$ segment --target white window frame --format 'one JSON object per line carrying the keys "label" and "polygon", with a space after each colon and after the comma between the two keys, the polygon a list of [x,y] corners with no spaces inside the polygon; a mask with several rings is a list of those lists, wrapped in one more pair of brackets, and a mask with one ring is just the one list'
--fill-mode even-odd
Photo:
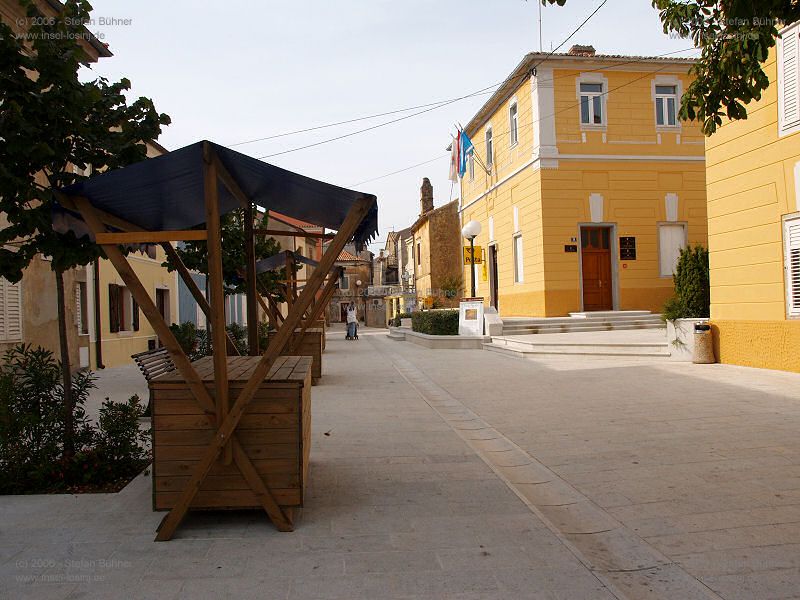
{"label": "white window frame", "polygon": [[[778,99],[778,136],[782,137],[800,131],[800,24],[796,23],[780,31],[777,43]],[[787,93],[792,91],[786,89],[786,80],[784,72],[784,45],[789,36],[793,36],[794,48],[795,75],[793,84],[794,92],[793,101],[796,107],[796,118],[789,123],[785,122],[785,106]]]}
{"label": "white window frame", "polygon": [[[657,131],[675,131],[681,129],[681,123],[678,117],[680,106],[680,100],[683,94],[683,85],[681,79],[675,76],[656,76],[651,82],[651,95],[653,102],[654,120]],[[675,125],[668,125],[667,103],[666,99],[674,97],[675,103]],[[658,124],[658,101],[659,97],[663,99],[665,124]],[[656,91],[659,86],[672,86],[676,89],[674,96],[670,94],[661,94]]]}
{"label": "white window frame", "polygon": [[517,99],[513,98],[509,106],[509,129],[510,147],[512,149],[518,145],[519,141],[519,111]]}
{"label": "white window frame", "polygon": [[688,247],[688,223],[684,222],[659,222],[657,225],[657,239],[658,261],[659,277],[665,279],[672,278],[674,275],[674,270],[675,266],[673,266],[673,270],[669,275],[664,275],[664,266],[662,263],[662,253],[661,230],[665,227],[681,227],[683,230],[683,248]]}
{"label": "white window frame", "polygon": [[[581,130],[606,130],[608,121],[608,97],[609,93],[608,80],[606,77],[593,73],[582,73],[576,79],[576,97],[578,101],[578,120]],[[589,104],[590,110],[590,123],[584,123],[582,120],[581,111],[582,95],[591,97]],[[593,123],[594,109],[594,97],[599,97],[601,106],[601,124]],[[581,92],[581,84],[597,84],[601,85],[601,92]]]}
{"label": "white window frame", "polygon": [[486,155],[486,165],[487,169],[491,170],[493,166],[494,160],[494,147],[493,130],[490,124],[485,131]]}
{"label": "white window frame", "polygon": [[[789,231],[789,227],[800,227],[800,213],[793,213],[782,218],[782,231],[784,254],[784,279],[786,316],[790,319],[800,319],[800,303],[796,306],[793,305],[792,299],[794,295],[792,286],[791,267],[791,251]],[[800,241],[798,241],[798,249],[800,249]]]}
{"label": "white window frame", "polygon": [[512,238],[512,242],[514,265],[514,283],[524,283],[524,247],[521,233],[515,233]]}

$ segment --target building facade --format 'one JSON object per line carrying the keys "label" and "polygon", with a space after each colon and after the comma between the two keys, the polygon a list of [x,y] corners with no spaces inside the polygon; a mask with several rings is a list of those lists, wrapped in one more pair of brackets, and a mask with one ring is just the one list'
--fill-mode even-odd
{"label": "building facade", "polygon": [[717,358],[722,362],[755,367],[800,371],[800,274],[800,91],[798,87],[798,69],[800,65],[800,27],[795,24],[785,30],[762,67],[771,82],[760,99],[747,104],[747,119],[724,123],[706,142],[707,159],[709,238],[711,281],[711,317],[716,340]]}
{"label": "building facade", "polygon": [[412,251],[411,261],[413,265],[416,295],[418,305],[442,307],[456,306],[463,290],[462,277],[460,226],[457,200],[435,208],[433,188],[428,178],[424,178],[420,192],[420,216],[411,227]]}
{"label": "building facade", "polygon": [[[476,219],[483,228],[474,243],[481,248],[482,265],[475,265],[477,293],[504,316],[561,316],[578,311],[643,309],[658,312],[673,291],[672,274],[681,248],[688,244],[707,244],[704,143],[699,125],[677,120],[680,96],[689,84],[690,59],[598,56],[591,46],[574,46],[568,54],[528,54],[464,129],[474,144],[461,185],[461,223]],[[469,267],[464,268],[465,281],[469,281]]]}
{"label": "building facade", "polygon": [[373,270],[372,253],[365,249],[358,253],[352,243],[348,244],[337,259],[334,265],[344,269],[339,279],[338,286],[334,292],[328,307],[328,322],[346,322],[346,314],[347,308],[351,302],[355,304],[359,321],[365,322],[368,308],[367,293],[373,278]]}

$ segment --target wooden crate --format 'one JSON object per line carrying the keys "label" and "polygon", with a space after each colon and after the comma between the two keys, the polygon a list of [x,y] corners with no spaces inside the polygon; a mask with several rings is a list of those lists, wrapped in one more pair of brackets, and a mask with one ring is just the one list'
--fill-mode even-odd
{"label": "wooden crate", "polygon": [[[299,333],[301,329],[296,329],[287,348],[283,352],[293,355],[307,356],[313,358],[312,367],[312,384],[316,385],[322,376],[322,356],[324,336],[324,330],[317,328],[309,328],[306,331],[302,342],[299,347],[289,350],[289,346],[294,343],[295,338]],[[275,335],[275,332],[269,332],[269,340]]]}
{"label": "wooden crate", "polygon": [[[241,418],[236,434],[246,453],[279,505],[286,507],[302,507],[309,460],[311,417],[310,391],[312,358],[305,356],[283,356],[278,358]],[[155,378],[149,383],[153,398],[152,411],[153,441],[153,510],[167,510],[173,507],[197,464],[206,451],[215,431],[178,372],[174,371]],[[219,460],[212,468],[191,505],[191,509],[262,509],[261,505],[235,464],[225,465]],[[228,357],[231,405],[235,401],[261,357]],[[207,357],[192,363],[213,397],[214,391],[212,357]]]}

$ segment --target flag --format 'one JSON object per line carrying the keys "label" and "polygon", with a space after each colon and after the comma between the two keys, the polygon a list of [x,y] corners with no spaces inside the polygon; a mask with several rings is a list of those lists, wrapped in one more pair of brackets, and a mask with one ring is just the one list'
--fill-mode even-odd
{"label": "flag", "polygon": [[453,136],[452,139],[451,150],[450,165],[449,180],[453,182],[457,182],[459,177],[459,163],[460,143],[459,145],[460,137],[458,136]]}
{"label": "flag", "polygon": [[460,133],[459,153],[459,175],[463,177],[467,169],[467,162],[468,154],[473,151],[473,145],[466,133],[462,130]]}

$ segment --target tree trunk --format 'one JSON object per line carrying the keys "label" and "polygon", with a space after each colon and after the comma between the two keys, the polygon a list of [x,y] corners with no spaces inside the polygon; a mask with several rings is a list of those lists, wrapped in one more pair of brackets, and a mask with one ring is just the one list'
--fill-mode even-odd
{"label": "tree trunk", "polygon": [[55,270],[57,298],[59,336],[63,384],[64,420],[63,459],[70,459],[74,454],[74,402],[72,392],[72,381],[68,342],[65,295],[63,274],[63,270]]}

